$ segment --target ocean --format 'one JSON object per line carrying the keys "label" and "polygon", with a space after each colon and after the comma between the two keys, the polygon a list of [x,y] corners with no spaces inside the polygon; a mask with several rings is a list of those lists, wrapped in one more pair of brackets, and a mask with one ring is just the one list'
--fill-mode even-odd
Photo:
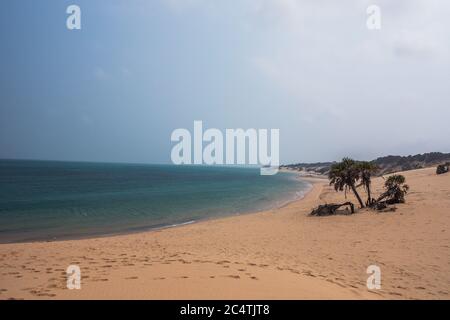
{"label": "ocean", "polygon": [[297,178],[295,174],[282,172],[272,176],[260,176],[258,168],[210,166],[186,166],[45,161],[15,160],[0,160],[0,243],[43,240],[70,239],[141,231],[184,224],[217,217],[247,213],[278,207],[301,196],[310,188],[310,184]]}

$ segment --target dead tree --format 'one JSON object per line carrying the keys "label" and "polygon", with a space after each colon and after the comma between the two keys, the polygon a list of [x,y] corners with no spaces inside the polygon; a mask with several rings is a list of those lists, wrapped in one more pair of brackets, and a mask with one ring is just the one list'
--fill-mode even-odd
{"label": "dead tree", "polygon": [[348,206],[349,207],[352,214],[354,213],[354,204],[351,202],[344,202],[346,203],[338,204],[333,204],[335,203],[330,204],[320,205],[316,208],[311,211],[310,214],[312,216],[324,216],[335,215],[338,209],[344,206]]}

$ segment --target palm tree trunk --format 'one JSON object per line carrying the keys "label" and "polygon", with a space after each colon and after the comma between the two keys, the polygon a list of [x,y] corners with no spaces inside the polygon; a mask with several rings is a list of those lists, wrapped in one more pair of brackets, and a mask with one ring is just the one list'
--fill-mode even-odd
{"label": "palm tree trunk", "polygon": [[364,208],[364,205],[361,198],[360,197],[353,183],[351,186],[351,188],[357,199],[359,203],[361,208]]}
{"label": "palm tree trunk", "polygon": [[375,203],[380,202],[391,194],[389,193],[391,192],[387,191],[383,193],[374,201]]}
{"label": "palm tree trunk", "polygon": [[367,189],[368,199],[368,204],[370,205],[372,201],[371,198],[370,184],[367,184],[366,189]]}

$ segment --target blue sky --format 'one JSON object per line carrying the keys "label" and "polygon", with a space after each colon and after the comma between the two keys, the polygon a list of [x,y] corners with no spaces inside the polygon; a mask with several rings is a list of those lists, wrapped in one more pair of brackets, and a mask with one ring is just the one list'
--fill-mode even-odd
{"label": "blue sky", "polygon": [[[446,1],[337,1],[285,0],[253,0],[231,1],[212,0],[94,1],[40,1],[8,0],[3,2],[0,14],[0,32],[2,47],[0,54],[0,158],[15,158],[170,163],[170,133],[177,128],[192,128],[194,120],[202,120],[206,128],[280,128],[281,162],[336,160],[345,155],[366,159],[388,154],[406,154],[433,151],[449,152],[450,80],[450,4]],[[370,32],[366,27],[366,7],[374,2],[382,9],[382,30]],[[82,30],[70,31],[66,28],[66,7],[71,4],[80,5],[82,13]]]}

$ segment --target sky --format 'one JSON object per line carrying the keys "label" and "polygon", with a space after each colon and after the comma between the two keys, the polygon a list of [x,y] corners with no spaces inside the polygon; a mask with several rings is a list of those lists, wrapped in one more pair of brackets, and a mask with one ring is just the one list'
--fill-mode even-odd
{"label": "sky", "polygon": [[[450,152],[450,0],[344,0],[127,0],[80,0],[62,1],[4,0],[0,13],[0,158],[153,163],[170,163],[171,133],[178,128],[193,130],[193,122],[201,119],[205,128],[280,129],[280,163],[331,161],[347,156],[367,160],[389,154],[404,155],[435,151]],[[68,30],[66,7],[76,3],[81,9],[81,30]],[[368,5],[378,5],[381,11],[381,30],[369,30],[366,25]]]}

